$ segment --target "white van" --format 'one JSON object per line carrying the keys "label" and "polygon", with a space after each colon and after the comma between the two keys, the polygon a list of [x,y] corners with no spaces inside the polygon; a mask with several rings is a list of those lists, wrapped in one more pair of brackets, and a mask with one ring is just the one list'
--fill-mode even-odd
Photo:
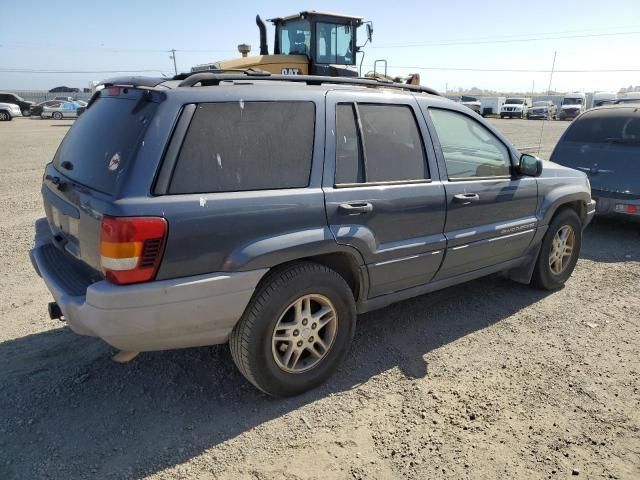
{"label": "white van", "polygon": [[608,104],[613,104],[617,99],[617,94],[610,92],[597,92],[593,95],[591,108],[593,108]]}
{"label": "white van", "polygon": [[560,112],[558,116],[560,120],[572,119],[576,117],[586,110],[586,96],[583,92],[566,93],[562,100]]}

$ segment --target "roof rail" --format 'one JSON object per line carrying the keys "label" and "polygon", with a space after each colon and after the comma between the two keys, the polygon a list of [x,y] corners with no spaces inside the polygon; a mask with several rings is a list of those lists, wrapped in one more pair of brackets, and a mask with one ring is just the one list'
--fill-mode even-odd
{"label": "roof rail", "polygon": [[309,75],[276,75],[260,70],[241,71],[239,74],[221,73],[221,71],[202,72],[194,73],[183,80],[178,86],[181,87],[192,87],[199,83],[203,86],[218,86],[221,82],[230,81],[246,80],[252,78],[267,81],[279,81],[305,83],[308,85],[314,85],[333,84],[393,88],[401,90],[427,93],[440,96],[438,92],[432,88],[415,85],[400,83],[389,80],[378,78],[344,77],[315,76]]}

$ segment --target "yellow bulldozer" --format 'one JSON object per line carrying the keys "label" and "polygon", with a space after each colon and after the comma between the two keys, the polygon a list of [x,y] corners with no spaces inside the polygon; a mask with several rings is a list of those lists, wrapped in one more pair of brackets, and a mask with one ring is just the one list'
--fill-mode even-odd
{"label": "yellow bulldozer", "polygon": [[[341,77],[355,77],[362,76],[360,71],[364,57],[363,47],[372,40],[373,29],[372,22],[366,22],[360,17],[325,12],[303,11],[298,14],[269,20],[275,27],[275,36],[273,54],[269,54],[265,22],[257,14],[256,23],[260,32],[260,54],[256,56],[249,56],[250,46],[246,44],[237,45],[242,56],[238,58],[193,66],[191,72],[248,70],[253,69],[266,71],[273,74],[294,75],[315,75]],[[374,70],[367,73],[366,77],[420,85],[420,74],[411,74],[405,78],[387,76],[385,60],[377,60],[374,65],[384,61],[385,73]],[[364,45],[356,47],[356,30],[364,24],[367,39]],[[362,53],[360,69],[356,65],[356,57],[357,53]]]}

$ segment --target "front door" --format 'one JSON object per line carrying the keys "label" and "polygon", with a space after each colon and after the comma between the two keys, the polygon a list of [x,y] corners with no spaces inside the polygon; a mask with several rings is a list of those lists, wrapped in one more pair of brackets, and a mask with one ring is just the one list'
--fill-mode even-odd
{"label": "front door", "polygon": [[429,108],[429,117],[435,131],[434,142],[440,161],[446,194],[447,214],[445,229],[447,248],[445,259],[435,280],[440,280],[512,260],[524,255],[535,233],[537,225],[536,213],[538,197],[536,178],[512,176],[512,162],[510,150],[495,134],[471,116],[458,111],[437,108]]}
{"label": "front door", "polygon": [[325,169],[323,182],[329,226],[337,242],[357,248],[363,258],[369,273],[369,298],[430,282],[444,258],[445,240],[443,233],[445,217],[445,193],[443,184],[438,179],[437,164],[432,146],[428,139],[426,123],[414,98],[406,95],[370,93],[358,95],[358,102],[353,102],[353,92],[333,91],[327,95]]}

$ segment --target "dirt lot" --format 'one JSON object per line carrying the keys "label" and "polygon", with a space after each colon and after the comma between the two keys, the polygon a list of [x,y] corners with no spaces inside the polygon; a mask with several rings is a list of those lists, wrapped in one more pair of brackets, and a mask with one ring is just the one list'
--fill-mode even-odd
{"label": "dirt lot", "polygon": [[[114,351],[99,340],[77,336],[59,322],[47,319],[46,304],[51,297],[26,257],[32,242],[32,222],[42,214],[39,191],[43,165],[51,158],[70,121],[19,120],[0,124],[0,281],[2,321],[0,339],[0,479],[143,478],[261,479],[456,478],[640,478],[640,226],[600,221],[587,229],[582,255],[572,279],[562,291],[551,294],[493,277],[407,301],[361,317],[350,358],[327,385],[295,399],[277,400],[261,395],[236,372],[226,346],[144,354],[125,366],[110,361]],[[518,120],[494,121],[519,146],[537,145],[540,123]],[[566,123],[547,123],[542,156],[547,156]]]}

